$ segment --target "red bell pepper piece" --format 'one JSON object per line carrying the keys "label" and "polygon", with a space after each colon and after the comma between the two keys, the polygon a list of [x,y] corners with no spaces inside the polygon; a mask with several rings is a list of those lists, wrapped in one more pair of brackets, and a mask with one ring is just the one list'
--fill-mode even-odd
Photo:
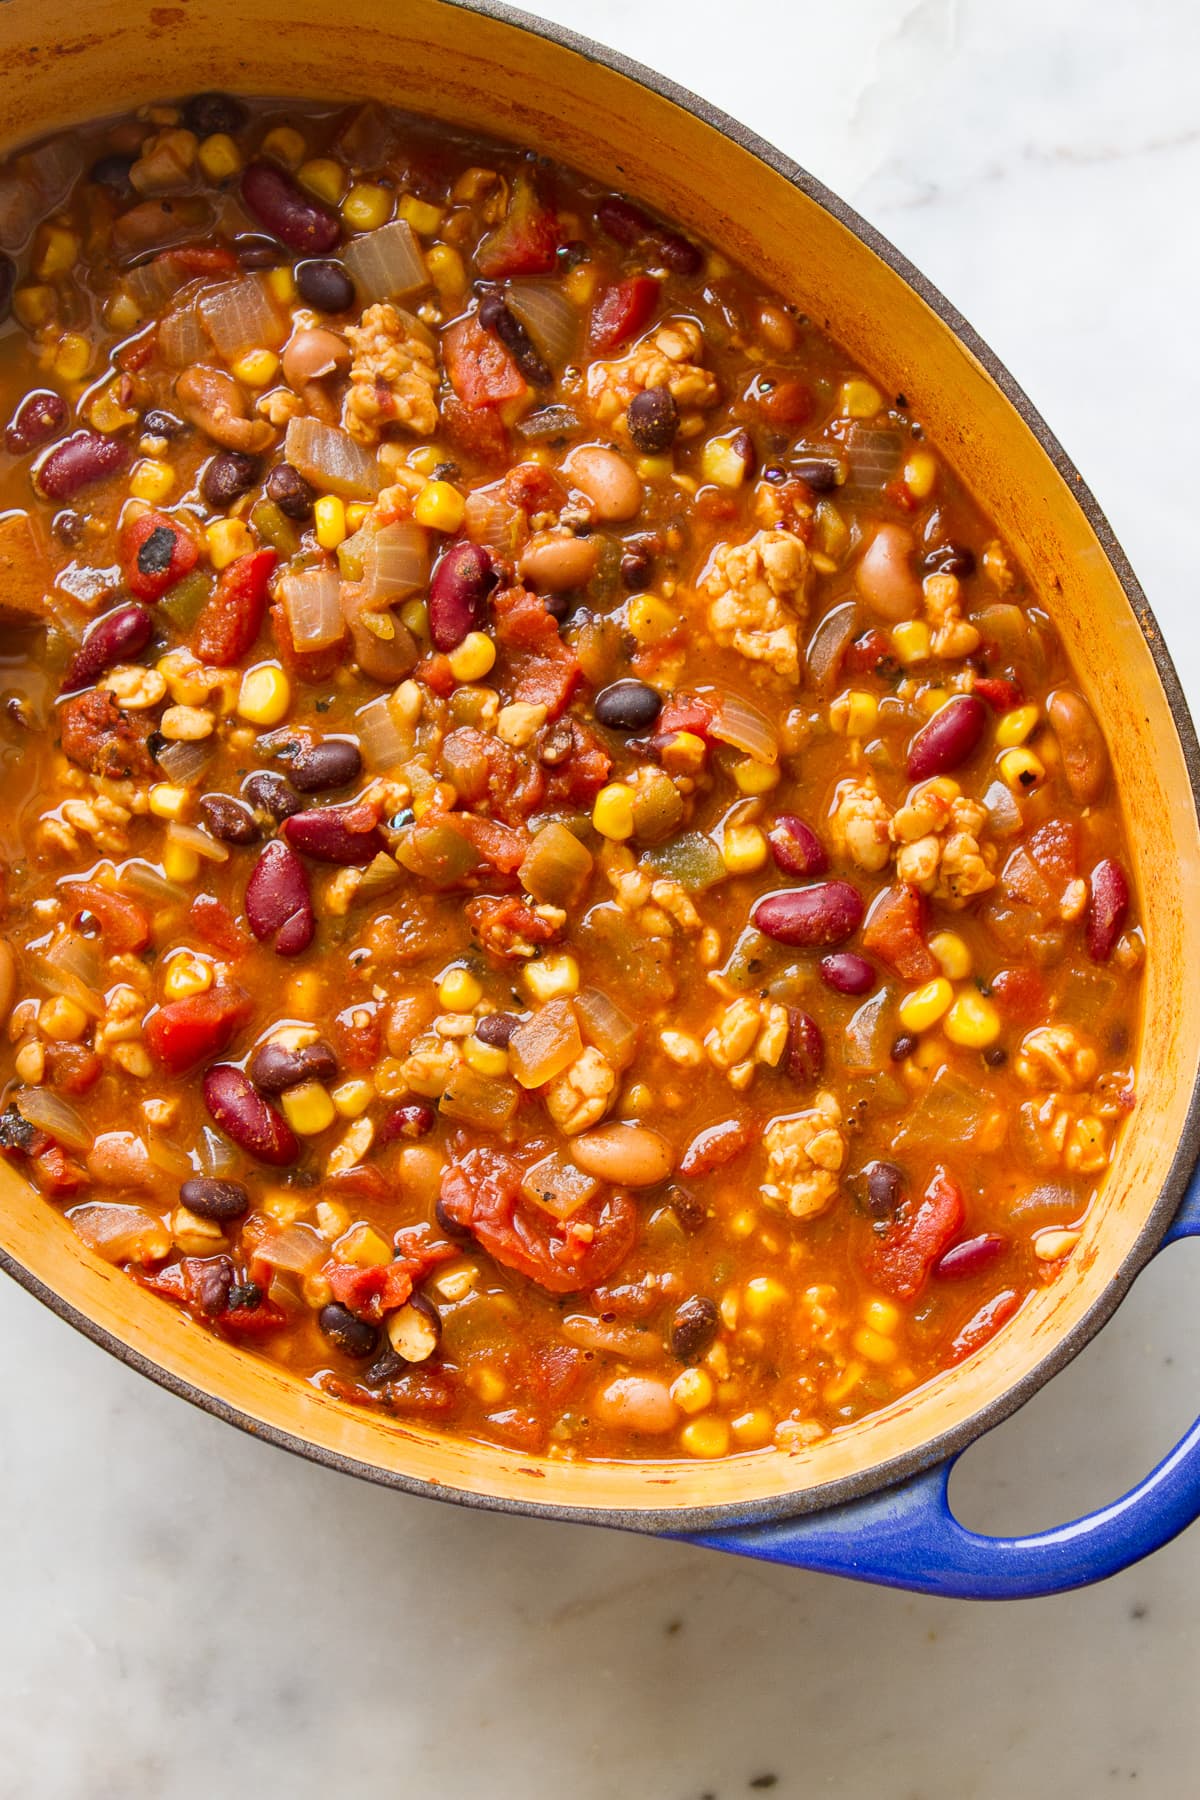
{"label": "red bell pepper piece", "polygon": [[267,607],[269,581],[278,560],[275,549],[261,548],[250,552],[228,565],[221,573],[215,590],[206,602],[199,616],[193,637],[193,651],[200,659],[210,664],[229,665],[238,662],[252,647],[263,625]]}

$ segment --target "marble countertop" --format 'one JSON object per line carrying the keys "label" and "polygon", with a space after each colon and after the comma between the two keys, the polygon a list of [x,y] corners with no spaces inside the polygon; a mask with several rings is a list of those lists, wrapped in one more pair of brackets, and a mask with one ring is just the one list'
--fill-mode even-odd
{"label": "marble countertop", "polygon": [[[20,1374],[0,1395],[0,1691],[0,1800],[197,1800],[214,1793],[482,1795],[488,1800],[726,1799],[759,1792],[847,1800],[1090,1800],[1129,1792],[1164,1800],[1195,1791],[1200,1762],[1196,1690],[1200,1528],[1110,1584],[1067,1598],[1003,1608],[922,1600],[597,1531],[472,1514],[361,1486],[263,1447],[179,1403],[99,1353],[11,1285],[0,1286],[0,1365]],[[865,213],[953,299],[1023,382],[1098,494],[1144,583],[1194,699],[1200,698],[1200,634],[1188,537],[1177,522],[1193,516],[1200,343],[1195,327],[1200,14],[1184,0],[847,0],[829,8],[760,0],[734,14],[712,0],[545,0],[542,11],[670,72],[776,141]],[[1198,1251],[1164,1256],[1085,1357],[960,1465],[953,1496],[966,1523],[997,1530],[1047,1526],[1114,1495],[1146,1469],[1192,1416],[1200,1389],[1194,1294]]]}

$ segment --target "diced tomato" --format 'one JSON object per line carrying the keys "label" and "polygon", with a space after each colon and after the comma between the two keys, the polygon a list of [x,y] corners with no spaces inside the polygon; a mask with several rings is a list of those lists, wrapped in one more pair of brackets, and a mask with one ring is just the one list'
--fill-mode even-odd
{"label": "diced tomato", "polygon": [[844,670],[850,674],[873,673],[884,673],[896,667],[896,661],[890,640],[877,628],[870,628],[853,639],[843,653],[842,664]]}
{"label": "diced tomato", "polygon": [[446,438],[459,455],[474,459],[484,466],[501,465],[507,461],[510,448],[508,431],[495,407],[468,407],[453,393],[446,393],[441,405],[442,425]]}
{"label": "diced tomato", "polygon": [[458,1254],[454,1246],[430,1239],[427,1227],[408,1227],[396,1235],[396,1259],[387,1264],[365,1266],[330,1263],[324,1267],[334,1299],[360,1317],[377,1322],[384,1313],[405,1305],[415,1286],[435,1267]]}
{"label": "diced tomato", "polygon": [[442,744],[442,765],[458,793],[460,805],[470,810],[484,805],[491,815],[507,825],[520,826],[541,804],[546,786],[542,768],[497,738],[467,725],[449,733]]}
{"label": "diced tomato", "polygon": [[442,1209],[455,1223],[471,1231],[497,1262],[520,1273],[550,1292],[563,1294],[591,1289],[614,1272],[634,1247],[638,1230],[638,1210],[629,1194],[618,1192],[605,1201],[595,1197],[577,1210],[565,1226],[531,1204],[523,1193],[521,1165],[513,1158],[489,1147],[480,1147],[468,1152],[444,1172],[441,1189]]}
{"label": "diced tomato", "polygon": [[689,1144],[679,1164],[680,1174],[686,1177],[699,1177],[725,1166],[749,1148],[755,1134],[744,1120],[728,1120],[704,1129]]}
{"label": "diced tomato", "polygon": [[939,967],[924,938],[924,902],[918,891],[907,885],[883,889],[872,905],[863,932],[863,947],[875,955],[904,980],[921,982],[932,979],[939,973]]}
{"label": "diced tomato", "polygon": [[1020,1295],[1014,1290],[1008,1289],[1000,1292],[978,1309],[956,1335],[951,1346],[949,1360],[951,1364],[959,1363],[988,1341],[1016,1312],[1020,1303]]}
{"label": "diced tomato", "polygon": [[148,946],[151,936],[151,922],[144,909],[136,902],[95,883],[83,882],[62,882],[59,891],[72,909],[72,919],[77,920],[82,913],[90,913],[96,920],[106,948],[112,954],[138,953]]}
{"label": "diced tomato", "polygon": [[734,518],[740,509],[738,503],[732,496],[713,486],[704,486],[696,496],[693,504],[700,516],[708,520],[725,521]]}
{"label": "diced tomato", "polygon": [[520,398],[526,392],[526,384],[514,360],[498,339],[484,329],[474,314],[446,328],[442,335],[442,352],[447,375],[461,402],[470,409],[494,406]]}
{"label": "diced tomato", "polygon": [[599,791],[607,782],[612,769],[612,759],[606,747],[593,730],[573,716],[564,716],[554,729],[569,729],[572,740],[571,747],[565,758],[548,771],[545,791],[547,801],[561,801],[573,807],[590,809]]}
{"label": "diced tomato", "polygon": [[1046,1016],[1047,1004],[1045,980],[1038,970],[1030,967],[1001,969],[989,981],[990,996],[1004,1019],[1014,1024],[1032,1024]]}
{"label": "diced tomato", "polygon": [[432,652],[421,660],[414,672],[415,677],[436,694],[443,698],[447,698],[457,685],[447,654],[439,652]]}
{"label": "diced tomato", "polygon": [[587,1377],[588,1361],[585,1353],[571,1345],[549,1342],[534,1347],[530,1359],[530,1386],[537,1397],[552,1409],[560,1409],[578,1395]]}
{"label": "diced tomato", "polygon": [[278,554],[273,548],[260,548],[240,557],[221,572],[216,588],[201,610],[193,635],[193,651],[205,662],[222,666],[235,664],[251,649],[261,630],[266,614],[269,582],[278,560]]}
{"label": "diced tomato", "polygon": [[267,1298],[262,1298],[255,1305],[227,1307],[214,1316],[213,1322],[218,1329],[237,1337],[260,1337],[280,1329],[288,1323],[288,1315],[274,1302]]}
{"label": "diced tomato", "polygon": [[192,243],[166,250],[153,260],[155,264],[169,264],[182,276],[193,279],[230,273],[238,268],[237,258],[229,248],[214,244]]}
{"label": "diced tomato", "polygon": [[240,1024],[244,1022],[252,1009],[249,997],[238,988],[217,986],[205,992],[168,1002],[151,1015],[146,1024],[145,1037],[150,1053],[170,1072],[180,1074],[224,1051]]}
{"label": "diced tomato", "polygon": [[452,812],[439,815],[439,821],[467,840],[489,864],[506,875],[515,873],[528,854],[530,839],[528,834],[475,814]]}
{"label": "diced tomato", "polygon": [[524,170],[515,177],[506,217],[480,244],[475,253],[476,266],[485,278],[492,280],[519,275],[548,274],[555,268],[560,234],[557,214],[542,199],[531,176]]}
{"label": "diced tomato", "polygon": [[505,959],[529,954],[527,946],[553,942],[561,935],[560,927],[543,917],[517,895],[500,897],[484,895],[467,902],[464,912],[483,950]]}
{"label": "diced tomato", "polygon": [[224,902],[206,892],[195,895],[189,909],[189,919],[199,937],[210,947],[228,957],[236,957],[250,947],[250,938]]}
{"label": "diced tomato", "polygon": [[647,275],[637,275],[619,281],[605,288],[594,305],[589,328],[589,342],[592,352],[609,352],[624,345],[641,332],[657,308],[661,290],[659,281]]}
{"label": "diced tomato", "polygon": [[1023,693],[1019,684],[1015,681],[997,677],[981,677],[976,680],[973,691],[997,711],[1004,712],[1020,705],[1023,699]]}
{"label": "diced tomato", "polygon": [[567,492],[552,470],[536,463],[521,463],[510,470],[503,480],[504,495],[512,504],[531,514],[558,513],[567,502]]}
{"label": "diced tomato", "polygon": [[897,1299],[910,1300],[919,1292],[937,1260],[962,1229],[965,1211],[961,1189],[944,1168],[937,1168],[920,1201],[906,1200],[885,1236],[872,1247],[865,1260],[869,1277],[886,1293]]}
{"label": "diced tomato", "polygon": [[186,1305],[188,1297],[185,1288],[183,1265],[179,1262],[166,1265],[155,1271],[136,1270],[135,1275],[138,1284],[179,1305]]}
{"label": "diced tomato", "polygon": [[707,739],[716,715],[713,707],[699,698],[672,697],[663,708],[656,725],[657,734],[663,736],[684,732]]}
{"label": "diced tomato", "polygon": [[199,553],[195,540],[174,518],[151,509],[136,517],[121,529],[119,549],[126,585],[134,596],[144,601],[155,602],[171,587],[195,568]]}
{"label": "diced tomato", "polygon": [[[154,359],[157,353],[158,325],[153,323],[133,337],[126,340],[115,352],[114,361],[126,379],[146,368]],[[129,396],[125,394],[120,397],[127,405]]]}
{"label": "diced tomato", "polygon": [[334,1047],[338,1055],[339,1064],[357,1072],[371,1068],[378,1059],[381,1051],[382,1032],[378,1004],[373,1000],[364,1000],[347,1007],[333,1019]]}
{"label": "diced tomato", "polygon": [[96,775],[112,779],[151,774],[154,765],[147,746],[152,728],[152,720],[146,714],[130,714],[122,711],[114,694],[108,689],[94,689],[73,696],[60,707],[58,717],[63,752],[68,758]]}
{"label": "diced tomato", "polygon": [[489,1425],[493,1434],[501,1441],[526,1454],[535,1454],[545,1446],[547,1433],[546,1426],[531,1413],[517,1408],[508,1408],[487,1415]]}
{"label": "diced tomato", "polygon": [[1028,841],[1028,851],[1057,898],[1077,876],[1079,867],[1078,826],[1073,820],[1051,819],[1039,826]]}
{"label": "diced tomato", "polygon": [[57,1144],[51,1144],[31,1159],[36,1184],[42,1193],[58,1198],[63,1198],[78,1192],[88,1185],[88,1178],[84,1169]]}
{"label": "diced tomato", "polygon": [[77,1096],[90,1091],[100,1077],[103,1065],[96,1053],[82,1044],[50,1042],[45,1047],[47,1070],[46,1083],[57,1092]]}
{"label": "diced tomato", "polygon": [[756,395],[757,407],[763,418],[773,426],[793,427],[805,424],[812,416],[816,402],[813,390],[806,383],[790,378],[777,377],[772,379],[770,386],[759,390]]}
{"label": "diced tomato", "polygon": [[576,654],[559,636],[558,625],[541,598],[517,586],[493,595],[492,605],[496,640],[504,654],[503,671],[510,679],[513,699],[532,705],[545,705],[548,719],[556,719],[565,708],[583,675]]}

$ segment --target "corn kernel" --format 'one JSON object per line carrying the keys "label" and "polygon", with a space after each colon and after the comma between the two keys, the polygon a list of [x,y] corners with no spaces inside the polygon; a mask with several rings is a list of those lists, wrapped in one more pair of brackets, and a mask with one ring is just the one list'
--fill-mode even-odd
{"label": "corn kernel", "polygon": [[469,1383],[474,1389],[482,1403],[486,1405],[496,1405],[505,1397],[507,1387],[504,1379],[497,1371],[484,1367],[473,1370],[469,1378]]}
{"label": "corn kernel", "polygon": [[670,478],[674,471],[674,461],[671,453],[670,454],[646,455],[639,458],[635,466],[638,477],[644,482],[651,483],[664,481]]}
{"label": "corn kernel", "polygon": [[137,464],[131,473],[129,488],[131,495],[152,505],[160,504],[169,497],[175,487],[175,474],[170,465],[156,459],[144,459]]}
{"label": "corn kernel", "polygon": [[461,256],[453,247],[437,243],[426,252],[426,263],[435,287],[442,298],[455,298],[466,291],[466,274]]}
{"label": "corn kernel", "polygon": [[728,873],[735,876],[755,872],[765,866],[769,852],[767,839],[759,827],[753,824],[730,824],[724,831],[721,847],[723,860]]}
{"label": "corn kernel", "polygon": [[780,1305],[788,1300],[788,1289],[774,1277],[761,1276],[752,1278],[746,1283],[743,1295],[743,1303],[746,1316],[757,1323],[763,1321]]}
{"label": "corn kernel", "polygon": [[370,1105],[375,1095],[374,1085],[370,1080],[363,1078],[351,1078],[340,1083],[338,1087],[332,1090],[331,1099],[339,1115],[345,1118],[352,1119],[360,1117]]}
{"label": "corn kernel", "polygon": [[688,1414],[700,1413],[711,1405],[715,1394],[714,1384],[707,1372],[699,1368],[688,1368],[681,1372],[670,1387],[671,1397],[680,1410]]}
{"label": "corn kernel", "polygon": [[83,1008],[66,996],[56,995],[42,1002],[38,1012],[38,1028],[43,1036],[57,1042],[74,1042],[82,1037],[87,1027],[87,1016]]}
{"label": "corn kernel", "polygon": [[432,477],[434,471],[446,458],[434,443],[418,446],[409,452],[406,461],[407,467],[427,477]]}
{"label": "corn kernel", "polygon": [[956,932],[942,931],[933,935],[929,940],[929,948],[940,966],[943,974],[952,981],[963,981],[971,974],[972,962],[970,951],[964,940]]}
{"label": "corn kernel", "polygon": [[345,508],[346,524],[349,533],[357,532],[373,509],[368,503],[359,501],[348,503]]}
{"label": "corn kernel", "polygon": [[377,229],[388,221],[392,214],[393,195],[390,189],[374,184],[357,184],[350,189],[341,206],[342,217],[348,226],[357,231],[369,231]]}
{"label": "corn kernel", "polygon": [[[42,284],[29,284],[16,288],[13,297],[13,310],[19,322],[28,330],[35,330],[46,325],[54,318],[57,307],[57,299],[53,288]],[[135,311],[134,324],[140,315]]]}
{"label": "corn kernel", "polygon": [[780,779],[778,764],[761,762],[753,758],[745,758],[733,766],[732,773],[734,781],[740,792],[749,796],[758,796],[770,791],[777,785]]}
{"label": "corn kernel", "polygon": [[308,1081],[284,1092],[280,1101],[283,1112],[292,1129],[301,1136],[315,1136],[326,1130],[337,1116],[334,1104],[328,1092],[318,1081]]}
{"label": "corn kernel", "polygon": [[746,460],[736,447],[731,438],[714,437],[706,442],[701,453],[701,474],[703,480],[731,489],[739,487],[746,479],[748,468]]}
{"label": "corn kernel", "polygon": [[344,502],[339,496],[327,495],[319,498],[314,505],[315,526],[318,543],[327,550],[334,550],[345,541],[347,534],[347,523]]}
{"label": "corn kernel", "polygon": [[448,656],[451,672],[457,682],[471,682],[480,680],[490,672],[496,661],[496,650],[493,641],[482,631],[472,631]]}
{"label": "corn kernel", "polygon": [[865,1324],[872,1330],[884,1336],[892,1336],[898,1331],[902,1316],[899,1308],[890,1301],[877,1298],[868,1303],[864,1311]]}
{"label": "corn kernel", "polygon": [[336,207],[342,199],[346,186],[346,172],[341,164],[331,158],[315,158],[304,162],[297,171],[297,182],[308,192],[327,205]]}
{"label": "corn kernel", "polygon": [[87,338],[78,333],[71,332],[63,335],[59,342],[54,358],[54,370],[62,381],[69,383],[82,381],[88,372],[92,359],[92,348]]}
{"label": "corn kernel", "polygon": [[730,1429],[734,1440],[740,1447],[747,1448],[761,1447],[770,1441],[774,1427],[772,1415],[765,1408],[756,1408],[734,1418],[730,1423]]}
{"label": "corn kernel", "polygon": [[119,289],[110,296],[103,305],[102,314],[105,323],[115,333],[124,334],[136,328],[142,320],[142,312],[136,301],[124,289]]}
{"label": "corn kernel", "polygon": [[868,1362],[878,1365],[885,1365],[894,1361],[898,1354],[898,1347],[893,1340],[867,1327],[862,1327],[854,1333],[851,1341],[853,1349]]}
{"label": "corn kernel", "polygon": [[998,748],[1007,749],[1023,745],[1037,723],[1039,715],[1039,707],[1034,703],[1012,709],[1002,715],[996,726],[995,737]]}
{"label": "corn kernel", "polygon": [[700,1458],[718,1458],[727,1453],[729,1444],[729,1427],[724,1420],[712,1416],[692,1419],[682,1429],[680,1435],[681,1446],[687,1454]]}
{"label": "corn kernel", "polygon": [[1082,1235],[1078,1230],[1050,1228],[1038,1232],[1033,1239],[1033,1248],[1035,1256],[1042,1261],[1055,1261],[1070,1254]]}
{"label": "corn kernel", "polygon": [[39,227],[34,242],[31,263],[34,274],[43,279],[69,271],[77,259],[80,246],[78,238],[72,231],[60,226],[44,224]]}
{"label": "corn kernel", "polygon": [[216,133],[204,139],[198,147],[198,159],[202,172],[209,181],[217,183],[228,179],[239,171],[242,165],[241,155],[235,142],[228,134]]}
{"label": "corn kernel", "polygon": [[209,558],[214,569],[221,570],[253,549],[254,541],[245,523],[238,518],[221,518],[206,526],[205,537]]}
{"label": "corn kernel", "polygon": [[123,407],[119,401],[116,383],[110,383],[95,393],[88,403],[86,409],[88,421],[94,429],[105,434],[111,434],[137,422],[138,412]]}
{"label": "corn kernel", "polygon": [[1002,779],[1014,793],[1031,792],[1040,785],[1045,776],[1045,768],[1039,758],[1026,748],[1020,747],[1007,750],[1000,756],[998,765]]}
{"label": "corn kernel", "polygon": [[593,826],[604,837],[612,841],[624,841],[633,835],[634,823],[633,811],[634,791],[625,783],[610,783],[599,792],[594,803],[592,817]]}
{"label": "corn kernel", "polygon": [[287,1010],[294,1015],[308,1019],[314,1018],[322,1008],[324,997],[324,985],[320,976],[315,970],[306,970],[290,977],[287,987]]}
{"label": "corn kernel", "polygon": [[195,880],[199,874],[200,864],[198,853],[189,846],[173,841],[168,841],[164,849],[162,859],[162,870],[167,879],[183,885]]}
{"label": "corn kernel", "polygon": [[916,705],[918,710],[926,717],[932,717],[946,702],[950,697],[946,689],[940,686],[931,686],[917,696]]}
{"label": "corn kernel", "polygon": [[829,721],[831,729],[837,734],[852,737],[862,737],[875,728],[878,716],[878,704],[873,694],[862,690],[849,690],[833,699],[829,709]]}
{"label": "corn kernel", "polygon": [[932,493],[937,480],[938,468],[936,459],[928,450],[914,450],[906,460],[903,471],[904,484],[913,499],[926,500]]}
{"label": "corn kernel", "polygon": [[406,221],[414,232],[424,236],[430,236],[439,228],[443,214],[440,208],[413,195],[404,195],[399,202],[398,211],[400,217]]}
{"label": "corn kernel", "polygon": [[164,997],[168,1000],[184,999],[206,991],[213,985],[213,975],[210,966],[200,958],[185,952],[171,957],[164,972],[163,987]]}
{"label": "corn kernel", "polygon": [[413,515],[417,524],[449,534],[457,532],[462,524],[465,512],[465,498],[451,483],[441,480],[431,480],[422,489],[415,502]]}
{"label": "corn kernel", "polygon": [[671,735],[662,749],[661,758],[664,767],[674,774],[689,773],[703,768],[707,755],[707,746],[703,738],[690,732],[679,732]]}
{"label": "corn kernel", "polygon": [[823,1391],[823,1398],[829,1406],[839,1406],[861,1382],[866,1372],[864,1362],[852,1360],[827,1384]]}
{"label": "corn kernel", "polygon": [[45,1071],[45,1047],[39,1042],[31,1040],[20,1045],[13,1060],[16,1073],[21,1082],[27,1085],[38,1085],[43,1080]]}
{"label": "corn kernel", "polygon": [[400,620],[409,631],[421,641],[428,641],[430,634],[428,606],[424,600],[414,598],[406,602],[398,609]]}
{"label": "corn kernel", "polygon": [[391,1262],[394,1256],[393,1246],[374,1228],[362,1222],[337,1242],[334,1255],[340,1263],[353,1263],[360,1267],[383,1266]]}
{"label": "corn kernel", "polygon": [[505,1075],[509,1067],[509,1059],[506,1049],[497,1045],[488,1045],[473,1035],[463,1041],[463,1054],[467,1064],[480,1075],[495,1078]]}
{"label": "corn kernel", "polygon": [[280,723],[288,711],[291,700],[290,684],[287,675],[277,663],[263,663],[247,671],[241,681],[236,709],[240,717],[255,725],[271,726]]}
{"label": "corn kernel", "polygon": [[526,963],[522,972],[523,985],[532,998],[540,1003],[568,996],[579,991],[580,973],[578,962],[570,953],[561,952],[548,954]]}
{"label": "corn kernel", "polygon": [[594,297],[598,279],[596,270],[589,262],[578,263],[563,281],[563,289],[571,303],[581,309],[588,306]]}
{"label": "corn kernel", "polygon": [[745,1239],[751,1236],[758,1226],[758,1214],[750,1208],[743,1208],[729,1218],[727,1230],[736,1239]]}
{"label": "corn kernel", "polygon": [[676,610],[658,596],[650,593],[642,593],[629,602],[627,614],[629,631],[640,646],[649,646],[661,641],[675,631],[680,626],[680,619]]}
{"label": "corn kernel", "polygon": [[148,804],[151,814],[161,819],[177,821],[182,818],[188,806],[190,795],[187,788],[167,783],[157,783],[149,789]]}
{"label": "corn kernel", "polygon": [[291,268],[284,264],[266,271],[266,283],[276,301],[283,307],[288,307],[295,301],[297,294],[294,277]]}
{"label": "corn kernel", "polygon": [[973,989],[968,988],[961,993],[946,1014],[943,1028],[950,1041],[963,1048],[982,1049],[994,1043],[1000,1035],[1001,1021],[995,1006],[984,996]]}
{"label": "corn kernel", "polygon": [[891,628],[891,639],[894,652],[901,665],[907,667],[927,660],[931,653],[931,634],[928,626],[923,620],[899,622]]}
{"label": "corn kernel", "polygon": [[459,1013],[472,1012],[482,999],[484,992],[479,981],[470,970],[459,966],[448,970],[439,983],[438,992],[439,1003],[448,1011]]}
{"label": "corn kernel", "polygon": [[926,1071],[937,1068],[944,1061],[944,1050],[938,1037],[934,1035],[925,1035],[918,1043],[916,1048],[906,1060],[919,1070]]}
{"label": "corn kernel", "polygon": [[950,982],[944,977],[937,977],[905,996],[898,1006],[898,1020],[906,1031],[921,1033],[929,1029],[939,1021],[953,1002],[954,994]]}
{"label": "corn kernel", "polygon": [[254,389],[264,389],[273,379],[279,367],[279,358],[273,351],[263,348],[255,348],[245,352],[231,365],[232,371],[237,380]]}
{"label": "corn kernel", "polygon": [[849,379],[841,385],[838,397],[838,410],[841,416],[858,419],[874,418],[883,407],[883,399],[878,389],[871,383],[862,379]]}
{"label": "corn kernel", "polygon": [[306,151],[306,143],[301,133],[292,127],[282,126],[271,129],[263,139],[261,147],[262,154],[275,159],[290,167],[297,167],[303,159]]}

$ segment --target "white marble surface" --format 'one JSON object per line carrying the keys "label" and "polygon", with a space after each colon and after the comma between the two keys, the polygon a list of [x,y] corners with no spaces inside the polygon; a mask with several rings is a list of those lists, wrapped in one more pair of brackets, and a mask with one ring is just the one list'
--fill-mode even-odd
{"label": "white marble surface", "polygon": [[[359,1486],[255,1444],[126,1373],[8,1284],[0,1292],[0,1366],[15,1373],[0,1393],[0,1800],[196,1800],[211,1794],[437,1794],[503,1800],[696,1800],[759,1793],[852,1800],[1097,1800],[1108,1793],[1181,1800],[1199,1785],[1200,1530],[1100,1590],[1007,1609],[920,1600],[599,1532],[469,1514]],[[547,0],[544,11],[663,68],[752,123],[854,202],[944,288],[1024,382],[1098,493],[1147,588],[1194,698],[1200,698],[1200,646],[1189,535],[1177,522],[1195,518],[1195,420],[1200,394],[1194,210],[1200,171],[1200,14],[1182,0],[846,0],[822,7],[770,0],[735,8],[705,0]],[[963,1463],[954,1492],[967,1522],[998,1529],[1046,1525],[1114,1494],[1173,1439],[1200,1397],[1194,1291],[1200,1260],[1183,1248],[1164,1258],[1084,1359]]]}

